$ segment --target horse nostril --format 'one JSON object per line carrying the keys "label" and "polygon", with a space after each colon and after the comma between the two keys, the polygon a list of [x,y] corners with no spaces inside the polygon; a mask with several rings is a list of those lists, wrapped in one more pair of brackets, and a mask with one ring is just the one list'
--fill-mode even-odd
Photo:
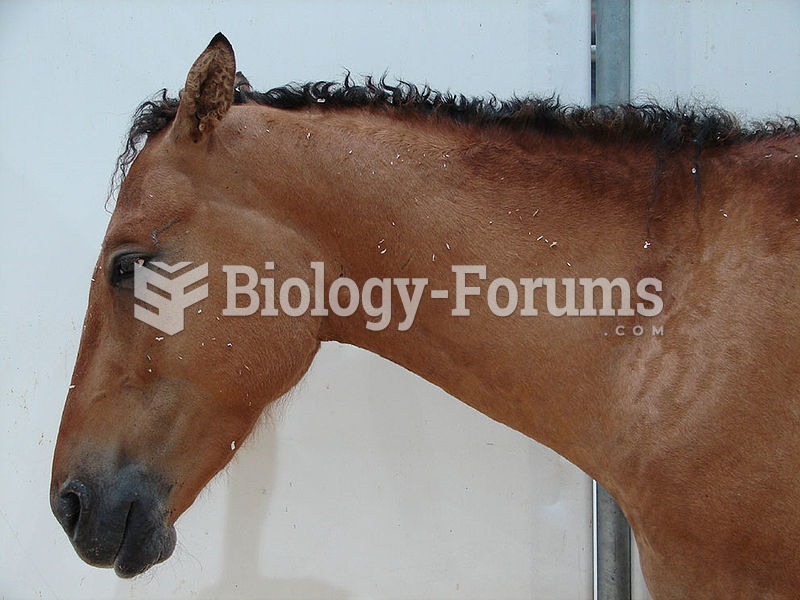
{"label": "horse nostril", "polygon": [[88,509],[88,490],[86,486],[79,481],[69,481],[62,489],[58,497],[56,505],[56,517],[70,538],[73,538],[77,527],[82,510]]}
{"label": "horse nostril", "polygon": [[59,500],[59,510],[60,512],[59,519],[63,527],[70,538],[73,537],[78,521],[80,514],[80,500],[77,494],[73,492],[67,492],[62,494]]}

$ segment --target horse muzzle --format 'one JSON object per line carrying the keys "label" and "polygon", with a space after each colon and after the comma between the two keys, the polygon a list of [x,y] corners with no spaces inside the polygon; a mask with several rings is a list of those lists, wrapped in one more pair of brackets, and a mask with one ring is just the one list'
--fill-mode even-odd
{"label": "horse muzzle", "polygon": [[100,567],[113,567],[118,576],[128,578],[142,573],[152,566],[167,559],[173,552],[176,541],[175,528],[166,521],[165,499],[166,495],[165,486],[159,484],[140,467],[129,465],[110,475],[68,479],[60,485],[55,482],[51,494],[51,507],[55,516],[66,532],[78,555],[89,564]]}

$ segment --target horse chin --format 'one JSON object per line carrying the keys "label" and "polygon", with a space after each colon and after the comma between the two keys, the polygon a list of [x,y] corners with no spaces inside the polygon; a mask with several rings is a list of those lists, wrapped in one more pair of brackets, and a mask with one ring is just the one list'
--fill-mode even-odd
{"label": "horse chin", "polygon": [[108,568],[113,567],[118,577],[129,578],[140,574],[154,565],[167,559],[175,549],[176,535],[174,527],[167,523],[163,489],[140,469],[128,466],[112,477],[100,477],[69,480],[54,493],[51,499],[53,511],[67,534],[77,554],[90,565]]}

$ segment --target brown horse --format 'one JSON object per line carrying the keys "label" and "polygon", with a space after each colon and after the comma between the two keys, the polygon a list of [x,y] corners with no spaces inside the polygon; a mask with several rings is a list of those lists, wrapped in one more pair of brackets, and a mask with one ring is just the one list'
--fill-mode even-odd
{"label": "brown horse", "polygon": [[[647,583],[655,598],[797,598],[800,581],[800,137],[794,119],[744,129],[723,111],[666,110],[656,106],[582,109],[547,100],[477,100],[382,82],[294,85],[258,94],[236,75],[233,50],[219,34],[191,67],[180,101],[165,97],[141,105],[119,164],[122,184],[93,278],[83,337],[55,451],[51,492],[52,508],[82,559],[130,577],[169,557],[175,544],[174,522],[241,445],[264,408],[299,382],[323,341],[334,340],[366,348],[408,368],[489,416],[553,448],[600,482],[617,498],[636,533]],[[207,297],[186,310],[185,330],[168,336],[134,316],[138,273],[184,261],[208,265]],[[613,289],[585,288],[584,303],[601,298],[621,305],[611,316],[557,316],[556,307],[570,308],[569,278],[615,278]],[[378,328],[376,307],[391,300],[390,325]],[[248,265],[264,285],[233,273],[225,265]],[[641,310],[626,310],[622,281],[628,282]],[[325,307],[357,305],[348,316],[314,304],[321,297]],[[662,283],[662,288],[633,289],[647,277]],[[291,310],[270,310],[280,291]],[[408,324],[408,309],[419,289],[415,319]],[[460,265],[483,265],[487,271],[461,269]]]}

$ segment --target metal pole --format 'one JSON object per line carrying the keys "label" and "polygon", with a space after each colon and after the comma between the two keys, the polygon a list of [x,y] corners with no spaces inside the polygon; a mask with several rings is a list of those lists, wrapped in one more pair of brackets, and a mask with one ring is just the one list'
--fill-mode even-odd
{"label": "metal pole", "polygon": [[[630,101],[630,0],[596,0],[595,26],[596,30],[595,76],[596,102],[600,104],[614,105]],[[631,534],[629,525],[623,513],[611,495],[598,483],[596,487],[594,511],[596,534],[596,572],[597,600],[631,600]]]}
{"label": "metal pole", "polygon": [[597,600],[631,600],[631,540],[629,524],[617,503],[603,487],[596,483],[595,503],[597,548],[596,567]]}
{"label": "metal pole", "polygon": [[596,98],[598,104],[616,105],[630,101],[630,0],[596,0],[596,14],[595,18],[596,36]]}

